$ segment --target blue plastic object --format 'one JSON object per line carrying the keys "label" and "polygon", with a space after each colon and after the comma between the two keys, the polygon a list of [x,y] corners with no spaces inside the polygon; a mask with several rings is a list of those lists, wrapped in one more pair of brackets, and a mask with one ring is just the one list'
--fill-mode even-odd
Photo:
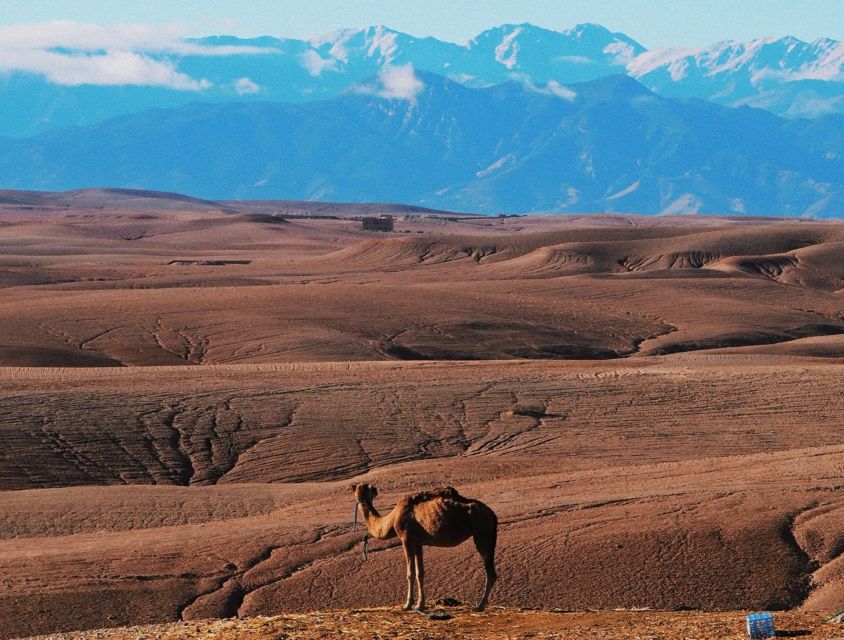
{"label": "blue plastic object", "polygon": [[750,638],[754,639],[758,639],[775,637],[776,633],[772,614],[768,612],[750,614],[747,617],[747,631]]}

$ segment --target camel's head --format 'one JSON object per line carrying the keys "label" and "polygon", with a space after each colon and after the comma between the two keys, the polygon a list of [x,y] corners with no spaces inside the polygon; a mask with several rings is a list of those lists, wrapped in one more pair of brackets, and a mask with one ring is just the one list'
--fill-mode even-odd
{"label": "camel's head", "polygon": [[371,503],[373,499],[377,496],[378,492],[376,487],[365,483],[363,484],[354,484],[350,487],[354,493],[356,501],[359,503]]}

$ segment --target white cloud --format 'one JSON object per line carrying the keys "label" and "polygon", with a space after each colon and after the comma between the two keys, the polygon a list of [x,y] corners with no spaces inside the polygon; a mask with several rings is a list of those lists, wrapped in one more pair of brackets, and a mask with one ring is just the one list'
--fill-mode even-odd
{"label": "white cloud", "polygon": [[407,65],[397,66],[387,65],[382,68],[379,74],[379,80],[383,85],[383,89],[380,95],[385,98],[392,99],[415,100],[415,98],[424,88],[424,84],[416,77],[412,64],[405,64]]}
{"label": "white cloud", "polygon": [[202,90],[211,86],[207,80],[193,78],[177,71],[171,62],[155,60],[133,52],[123,51],[110,51],[100,54],[70,55],[47,50],[17,51],[0,51],[0,71],[23,71],[42,75],[53,83],[64,85],[139,85],[164,86],[179,90]]}
{"label": "white cloud", "polygon": [[[844,81],[844,55],[841,60],[831,64],[816,63],[804,65],[796,70],[774,69],[763,69],[753,72],[751,76],[751,82],[755,86],[764,81],[771,79],[780,82],[787,82],[801,80]],[[844,46],[841,51],[844,52]]]}
{"label": "white cloud", "polygon": [[212,86],[208,80],[192,77],[179,71],[174,63],[167,59],[167,55],[225,56],[229,55],[269,53],[275,50],[243,46],[211,46],[185,40],[182,28],[175,26],[156,28],[145,25],[119,25],[111,27],[65,21],[54,21],[35,24],[0,26],[0,72],[22,71],[41,75],[54,83],[64,85],[135,85],[162,86],[180,90],[199,91]]}
{"label": "white cloud", "polygon": [[576,92],[570,88],[561,84],[554,80],[548,81],[544,86],[536,85],[528,75],[524,74],[510,74],[510,78],[515,81],[520,82],[529,90],[538,93],[546,95],[552,95],[564,100],[571,102],[575,100],[577,96]]}
{"label": "white cloud", "polygon": [[185,29],[177,24],[159,28],[141,24],[106,26],[65,21],[53,21],[42,23],[0,26],[0,50],[16,49],[25,50],[58,48],[81,52],[100,52],[104,50],[120,50],[144,53],[172,53],[186,55],[215,56],[226,56],[236,54],[256,54],[273,53],[273,49],[250,46],[232,45],[212,46],[190,41],[185,38]]}
{"label": "white cloud", "polygon": [[247,77],[241,77],[235,83],[235,90],[240,95],[254,94],[259,92],[261,89],[260,85],[259,85]]}
{"label": "white cloud", "polygon": [[324,70],[334,71],[338,71],[336,58],[330,58],[324,59],[314,50],[309,50],[299,57],[299,61],[312,77],[316,77],[321,75]]}
{"label": "white cloud", "polygon": [[562,55],[554,58],[554,60],[562,62],[574,63],[579,64],[593,64],[595,61],[586,56],[578,55]]}
{"label": "white cloud", "polygon": [[377,96],[382,98],[391,99],[406,100],[415,103],[416,97],[424,88],[424,84],[416,77],[414,69],[411,64],[397,66],[386,65],[380,69],[375,86],[362,86],[357,88],[358,92]]}
{"label": "white cloud", "polygon": [[575,99],[577,95],[575,91],[567,87],[562,85],[552,79],[546,85],[545,89],[550,93],[560,98],[571,102]]}
{"label": "white cloud", "polygon": [[[790,118],[796,117],[814,119],[829,114],[839,113],[842,105],[844,105],[844,96],[839,95],[830,98],[814,97],[808,97],[791,103],[784,115]],[[836,155],[831,156],[827,154],[828,158],[834,159]]]}

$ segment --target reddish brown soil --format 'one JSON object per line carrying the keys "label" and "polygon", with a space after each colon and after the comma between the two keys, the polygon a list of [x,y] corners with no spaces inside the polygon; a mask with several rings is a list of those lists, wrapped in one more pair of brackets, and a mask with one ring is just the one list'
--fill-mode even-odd
{"label": "reddish brown soil", "polygon": [[[202,621],[70,633],[47,636],[52,640],[191,640],[240,640],[245,637],[256,640],[314,640],[332,638],[415,638],[433,640],[477,640],[489,638],[567,640],[595,639],[616,640],[675,640],[687,638],[697,640],[747,640],[744,622],[745,612],[720,613],[624,611],[561,613],[493,608],[483,614],[473,613],[465,607],[437,608],[436,613],[448,612],[453,617],[446,620],[431,620],[419,614],[400,612],[394,609],[373,609],[286,615],[278,617],[253,617],[240,620]],[[823,618],[815,614],[786,612],[775,615],[775,624],[781,637],[803,637],[838,640],[844,632],[839,624],[823,624]]]}
{"label": "reddish brown soil", "polygon": [[[844,224],[614,217],[450,221],[441,217],[400,219],[397,234],[363,234],[350,220],[267,220],[262,214],[182,211],[38,211],[9,208],[0,215],[0,407],[0,638],[97,627],[392,605],[402,598],[404,565],[395,543],[373,542],[368,561],[361,556],[361,530],[352,530],[351,481],[367,480],[381,489],[375,505],[386,510],[405,492],[448,483],[494,507],[501,520],[495,605],[541,608],[772,609],[839,610],[844,606],[844,242]],[[661,637],[728,637],[741,631],[741,614],[531,614],[500,610],[485,618],[461,612],[455,633],[558,633],[563,637]],[[472,601],[482,588],[481,563],[469,544],[425,553],[430,596]],[[282,633],[277,620],[215,626],[222,633]],[[393,612],[324,614],[332,625],[342,616],[371,615],[372,634],[397,622]],[[782,613],[789,629],[814,629],[817,617]],[[442,633],[441,623],[411,616],[419,635]],[[308,637],[315,617],[296,618],[291,637]],[[190,624],[149,632],[175,638]],[[234,261],[248,264],[169,264],[174,261]]]}
{"label": "reddish brown soil", "polygon": [[[252,214],[176,212],[38,211],[0,210],[0,287],[13,288],[0,301],[4,332],[0,339],[0,366],[53,366],[159,365],[403,359],[611,358],[719,348],[749,348],[752,352],[844,356],[844,223],[741,221],[712,218],[684,220],[636,217],[470,219],[459,221],[413,216],[399,221],[396,234],[363,233],[352,220],[290,220]],[[249,264],[201,264],[244,260]]]}

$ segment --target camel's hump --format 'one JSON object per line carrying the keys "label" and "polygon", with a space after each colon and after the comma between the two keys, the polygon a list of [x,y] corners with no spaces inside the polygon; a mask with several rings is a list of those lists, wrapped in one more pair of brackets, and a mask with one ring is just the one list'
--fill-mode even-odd
{"label": "camel's hump", "polygon": [[444,498],[456,500],[465,500],[465,498],[459,494],[457,490],[452,487],[442,487],[418,493],[408,497],[411,503],[415,504],[439,498]]}

